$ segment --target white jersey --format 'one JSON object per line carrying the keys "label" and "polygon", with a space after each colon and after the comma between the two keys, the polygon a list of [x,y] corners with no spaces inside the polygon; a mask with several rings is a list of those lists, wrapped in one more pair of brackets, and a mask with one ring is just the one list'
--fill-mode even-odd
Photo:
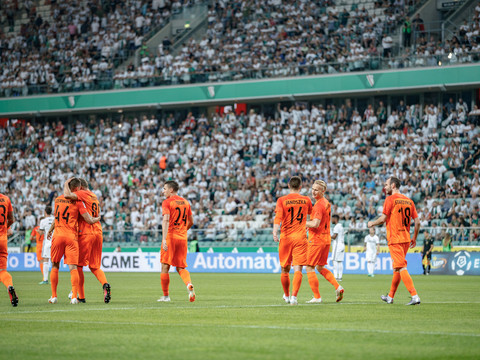
{"label": "white jersey", "polygon": [[364,240],[366,247],[366,255],[367,261],[375,261],[377,253],[377,246],[379,243],[379,237],[376,235],[373,236],[367,235]]}
{"label": "white jersey", "polygon": [[49,217],[42,219],[39,226],[39,230],[42,230],[44,233],[44,239],[42,249],[42,258],[49,258],[51,257],[50,253],[51,247],[51,238],[50,241],[47,237],[48,232],[51,226],[54,221],[54,216],[49,216]]}
{"label": "white jersey", "polygon": [[344,259],[345,246],[344,239],[344,229],[342,225],[343,224],[337,223],[334,227],[332,231],[332,235],[337,234],[337,235],[336,239],[332,239],[332,243],[331,247],[332,251],[332,260],[335,261],[343,261]]}

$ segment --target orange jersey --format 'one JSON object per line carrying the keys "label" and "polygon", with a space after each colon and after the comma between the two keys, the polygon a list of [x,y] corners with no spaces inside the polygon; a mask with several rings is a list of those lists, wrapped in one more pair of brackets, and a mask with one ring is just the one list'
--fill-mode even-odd
{"label": "orange jersey", "polygon": [[418,215],[413,201],[404,195],[400,194],[394,194],[387,197],[384,204],[383,212],[386,216],[387,240],[389,245],[401,243],[410,243],[411,240],[410,235],[410,229],[411,219],[416,219]]}
{"label": "orange jersey", "polygon": [[282,239],[293,240],[306,239],[306,227],[307,215],[312,214],[312,203],[309,197],[301,195],[297,193],[293,193],[280,197],[277,201],[274,224],[281,224],[281,231]]}
{"label": "orange jersey", "polygon": [[167,235],[168,238],[183,239],[187,240],[187,231],[188,217],[192,215],[191,206],[187,200],[177,195],[174,195],[163,201],[162,206],[162,216],[169,214],[170,215],[169,224]]}
{"label": "orange jersey", "polygon": [[[80,214],[83,214],[87,212],[93,217],[98,217],[100,213],[100,208],[98,199],[96,195],[92,192],[88,190],[80,190],[75,192],[78,198],[77,204]],[[82,217],[79,220],[79,234],[83,235],[95,233],[100,235],[102,232],[102,228],[100,222],[91,225],[84,221]]]}
{"label": "orange jersey", "polygon": [[55,220],[55,227],[54,231],[55,237],[77,237],[78,227],[78,208],[75,200],[68,200],[62,195],[55,199],[55,210],[54,214]]}
{"label": "orange jersey", "polygon": [[11,202],[8,196],[1,194],[0,195],[0,238],[4,238],[5,239],[7,238],[8,222],[8,214],[13,212],[13,208],[12,207]]}
{"label": "orange jersey", "polygon": [[330,226],[331,220],[331,205],[328,200],[323,197],[315,203],[312,213],[312,219],[320,219],[320,225],[316,228],[309,228],[309,243],[319,244],[322,243],[326,243],[330,244],[331,242]]}

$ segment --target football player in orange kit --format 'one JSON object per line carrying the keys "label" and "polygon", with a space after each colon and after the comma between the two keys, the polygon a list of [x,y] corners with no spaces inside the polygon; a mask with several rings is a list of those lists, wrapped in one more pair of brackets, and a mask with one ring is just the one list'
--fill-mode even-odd
{"label": "football player in orange kit", "polygon": [[15,221],[13,213],[13,209],[9,197],[0,193],[0,281],[6,286],[12,306],[15,307],[18,305],[18,298],[14,289],[11,275],[7,271],[7,266],[8,252],[7,247],[9,231],[9,228]]}
{"label": "football player in orange kit", "polygon": [[[409,247],[413,249],[416,245],[416,241],[420,228],[420,223],[414,202],[399,191],[400,185],[400,180],[392,176],[386,180],[384,186],[387,196],[384,204],[383,213],[380,217],[373,221],[369,221],[367,224],[369,228],[386,223],[387,231],[387,240],[389,249],[393,263],[393,277],[390,291],[388,295],[382,295],[380,299],[392,305],[394,296],[400,282],[402,280],[411,295],[411,301],[405,305],[415,305],[420,304],[420,299],[414,286],[413,281],[407,270],[407,265],[406,256]],[[410,227],[411,219],[414,219],[415,224],[413,238],[410,238]]]}
{"label": "football player in orange kit", "polygon": [[309,233],[307,259],[307,263],[306,270],[310,286],[314,294],[314,298],[307,303],[320,303],[322,300],[319,291],[319,284],[318,279],[315,273],[315,267],[323,277],[333,285],[336,291],[336,302],[343,300],[344,289],[339,285],[334,276],[325,266],[327,263],[329,251],[331,243],[330,225],[331,221],[331,205],[324,196],[327,187],[325,182],[321,180],[316,180],[312,186],[312,195],[316,201],[311,218],[306,224],[306,227],[309,228]]}
{"label": "football player in orange kit", "polygon": [[[306,227],[307,215],[311,214],[312,210],[312,203],[309,197],[301,195],[302,179],[298,176],[293,176],[289,181],[288,185],[290,192],[289,194],[281,197],[277,200],[273,230],[273,237],[274,241],[279,243],[279,259],[282,270],[281,277],[281,281],[284,292],[283,298],[285,302],[294,305],[298,305],[297,296],[301,285],[303,265],[307,265],[307,244]],[[292,263],[294,266],[294,274],[292,291],[292,295],[289,297],[290,283],[290,278],[289,274]],[[281,238],[279,238],[278,233],[279,228],[281,233]]]}
{"label": "football player in orange kit", "polygon": [[[39,233],[40,226],[38,225],[33,228],[33,229],[31,233],[31,239],[35,239],[36,244],[36,248],[37,260],[38,261],[40,266],[40,270],[43,277],[43,272],[44,260],[42,257],[42,250],[43,246],[44,234],[40,232]],[[44,284],[48,284],[48,281],[43,281],[39,282],[40,285]]]}
{"label": "football player in orange kit", "polygon": [[179,188],[178,182],[173,181],[168,181],[164,184],[163,193],[166,198],[162,204],[162,214],[163,218],[162,225],[161,269],[161,283],[163,296],[156,301],[166,302],[170,301],[169,292],[169,285],[170,281],[169,272],[170,266],[175,266],[177,271],[187,287],[189,294],[189,301],[194,302],[196,297],[189,273],[186,269],[187,265],[186,261],[187,251],[187,231],[193,224],[193,217],[190,204],[187,200],[177,195]]}
{"label": "football player in orange kit", "polygon": [[[58,274],[60,261],[64,256],[64,263],[68,265],[70,270],[72,287],[74,294],[71,300],[71,304],[77,304],[78,302],[76,295],[78,290],[78,285],[79,279],[77,267],[79,253],[78,238],[78,214],[79,212],[76,201],[67,199],[62,195],[55,199],[54,212],[55,221],[50,228],[47,235],[49,237],[53,235],[51,249],[51,259],[52,263],[51,280],[52,296],[48,301],[53,304],[58,302],[57,296]],[[70,191],[75,191],[80,189],[80,180],[75,178],[69,182]],[[82,217],[89,225],[99,221],[100,217],[93,218],[87,213],[83,213]]]}
{"label": "football player in orange kit", "polygon": [[[105,303],[109,303],[111,299],[111,287],[107,280],[105,274],[101,268],[101,262],[103,243],[103,238],[102,227],[99,221],[92,225],[81,219],[80,218],[79,223],[78,239],[79,245],[79,260],[77,266],[79,277],[79,286],[78,288],[79,302],[85,303],[84,275],[82,267],[88,265],[91,271],[102,285],[103,289]],[[80,188],[72,193],[68,185],[71,179],[67,180],[64,186],[64,194],[65,198],[77,201],[77,205],[79,209],[80,214],[88,213],[92,217],[100,217],[100,209],[99,202],[96,195],[88,189],[88,182],[84,179],[80,178]]]}

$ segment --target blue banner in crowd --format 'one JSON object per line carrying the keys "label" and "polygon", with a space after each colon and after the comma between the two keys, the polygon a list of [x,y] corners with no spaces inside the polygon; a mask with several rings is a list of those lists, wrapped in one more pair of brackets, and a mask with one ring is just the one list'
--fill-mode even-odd
{"label": "blue banner in crowd", "polygon": [[[277,253],[191,253],[186,256],[190,272],[221,273],[280,273],[281,269]],[[102,257],[102,269],[107,272],[160,272],[160,254],[156,252],[141,252],[129,253],[104,253]],[[23,253],[19,254],[9,254],[8,261],[8,269],[12,271],[38,271],[39,265],[35,253]],[[367,274],[367,265],[365,253],[345,253],[344,264],[344,274]],[[377,256],[375,274],[392,274],[392,261],[390,255],[382,253]],[[408,253],[407,258],[409,272],[414,275],[423,273],[420,253]],[[60,270],[68,272],[68,266],[62,264]],[[332,269],[332,264],[330,256],[327,267]]]}

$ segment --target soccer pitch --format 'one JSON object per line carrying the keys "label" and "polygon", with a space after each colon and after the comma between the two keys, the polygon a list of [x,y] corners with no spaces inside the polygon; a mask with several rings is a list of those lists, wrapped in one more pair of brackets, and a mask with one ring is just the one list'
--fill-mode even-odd
{"label": "soccer pitch", "polygon": [[17,309],[10,306],[6,290],[0,297],[0,337],[3,343],[0,359],[268,359],[478,359],[480,352],[480,282],[478,277],[427,276],[413,276],[414,282],[422,301],[420,306],[405,306],[410,296],[401,283],[393,305],[384,304],[379,297],[389,288],[391,276],[379,275],[374,278],[360,275],[345,275],[342,285],[345,289],[345,299],[340,303],[335,303],[335,294],[332,286],[320,276],[320,290],[324,302],[320,304],[305,304],[312,296],[305,274],[299,296],[299,306],[290,306],[283,302],[280,275],[240,274],[192,274],[192,280],[196,287],[197,301],[189,304],[186,288],[177,273],[171,273],[170,304],[155,301],[162,295],[159,274],[143,273],[107,273],[107,277],[112,286],[112,302],[104,305],[101,287],[92,274],[86,273],[86,304],[70,305],[67,297],[70,283],[69,273],[60,273],[58,305],[47,304],[51,287],[37,284],[41,279],[40,273],[12,272],[14,282],[20,301]]}

